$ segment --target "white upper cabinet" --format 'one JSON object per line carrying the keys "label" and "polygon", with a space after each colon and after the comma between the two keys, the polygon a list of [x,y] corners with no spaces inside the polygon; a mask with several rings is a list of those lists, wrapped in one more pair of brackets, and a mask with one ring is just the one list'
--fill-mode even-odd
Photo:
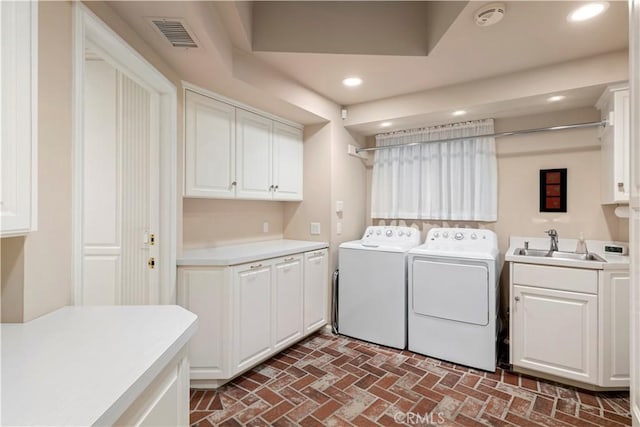
{"label": "white upper cabinet", "polygon": [[36,229],[37,173],[37,55],[37,2],[0,2],[0,33],[2,41],[0,52],[0,166],[1,173],[0,194],[0,235],[3,237],[23,235]]}
{"label": "white upper cabinet", "polygon": [[235,160],[236,154],[235,107],[191,91],[187,90],[185,98],[186,143],[185,148],[185,195],[192,197],[235,198]]}
{"label": "white upper cabinet", "polygon": [[273,146],[272,150],[273,168],[272,179],[274,192],[273,198],[277,200],[302,200],[303,168],[303,136],[301,130],[278,122],[274,122],[273,129]]}
{"label": "white upper cabinet", "polygon": [[236,160],[237,170],[237,197],[241,199],[272,199],[273,189],[271,179],[272,161],[271,163],[272,133],[273,121],[259,115],[238,108],[236,114],[237,138],[237,156]]}
{"label": "white upper cabinet", "polygon": [[207,91],[188,88],[185,92],[185,197],[228,198],[260,200],[302,201],[303,157],[302,129],[273,119],[269,114],[257,112],[246,106],[238,106],[234,101],[209,95]]}
{"label": "white upper cabinet", "polygon": [[602,95],[595,106],[601,111],[601,119],[607,122],[605,127],[601,134],[601,168],[602,172],[601,183],[601,204],[629,203],[630,175],[630,124],[629,95],[628,84],[609,86]]}

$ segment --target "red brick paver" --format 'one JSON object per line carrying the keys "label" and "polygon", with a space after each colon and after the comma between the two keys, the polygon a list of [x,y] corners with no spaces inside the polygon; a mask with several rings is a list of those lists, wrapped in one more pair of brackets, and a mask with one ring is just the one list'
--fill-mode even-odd
{"label": "red brick paver", "polygon": [[226,426],[378,426],[425,425],[425,419],[435,426],[617,426],[631,425],[628,392],[594,393],[517,374],[499,369],[493,374],[403,351],[387,348],[332,334],[323,330],[306,339],[215,391],[191,390],[190,403],[190,422],[193,427]]}

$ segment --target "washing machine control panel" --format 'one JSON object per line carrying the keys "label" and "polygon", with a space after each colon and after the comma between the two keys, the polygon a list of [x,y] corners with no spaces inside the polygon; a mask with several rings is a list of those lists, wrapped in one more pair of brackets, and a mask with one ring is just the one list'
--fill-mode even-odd
{"label": "washing machine control panel", "polygon": [[494,232],[490,230],[465,228],[432,228],[427,234],[425,245],[433,249],[441,250],[479,252],[486,250],[490,250],[497,247],[497,238]]}
{"label": "washing machine control panel", "polygon": [[398,226],[371,226],[366,229],[362,238],[363,244],[368,245],[384,244],[397,245],[420,245],[420,234],[419,230],[410,227]]}

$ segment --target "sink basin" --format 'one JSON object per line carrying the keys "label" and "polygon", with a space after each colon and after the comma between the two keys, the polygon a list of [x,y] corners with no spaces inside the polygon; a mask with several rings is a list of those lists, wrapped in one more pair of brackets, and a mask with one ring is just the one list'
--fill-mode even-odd
{"label": "sink basin", "polygon": [[552,258],[574,260],[587,261],[606,262],[606,260],[594,253],[580,254],[572,252],[555,251],[550,254],[547,250],[531,249],[518,248],[514,251],[514,255],[524,256]]}

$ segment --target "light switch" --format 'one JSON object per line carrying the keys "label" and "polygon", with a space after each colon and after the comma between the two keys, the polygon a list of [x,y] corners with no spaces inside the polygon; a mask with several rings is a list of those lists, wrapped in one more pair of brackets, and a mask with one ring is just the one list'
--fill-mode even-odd
{"label": "light switch", "polygon": [[320,233],[320,223],[315,222],[311,222],[313,223],[310,223],[310,234],[313,235],[319,235]]}
{"label": "light switch", "polygon": [[342,213],[344,208],[344,202],[342,201],[336,201],[336,213]]}
{"label": "light switch", "polygon": [[336,227],[336,231],[337,235],[341,235],[342,233],[342,223],[340,222],[338,222]]}
{"label": "light switch", "polygon": [[263,233],[268,233],[269,231],[269,225],[268,221],[264,221],[263,226]]}

